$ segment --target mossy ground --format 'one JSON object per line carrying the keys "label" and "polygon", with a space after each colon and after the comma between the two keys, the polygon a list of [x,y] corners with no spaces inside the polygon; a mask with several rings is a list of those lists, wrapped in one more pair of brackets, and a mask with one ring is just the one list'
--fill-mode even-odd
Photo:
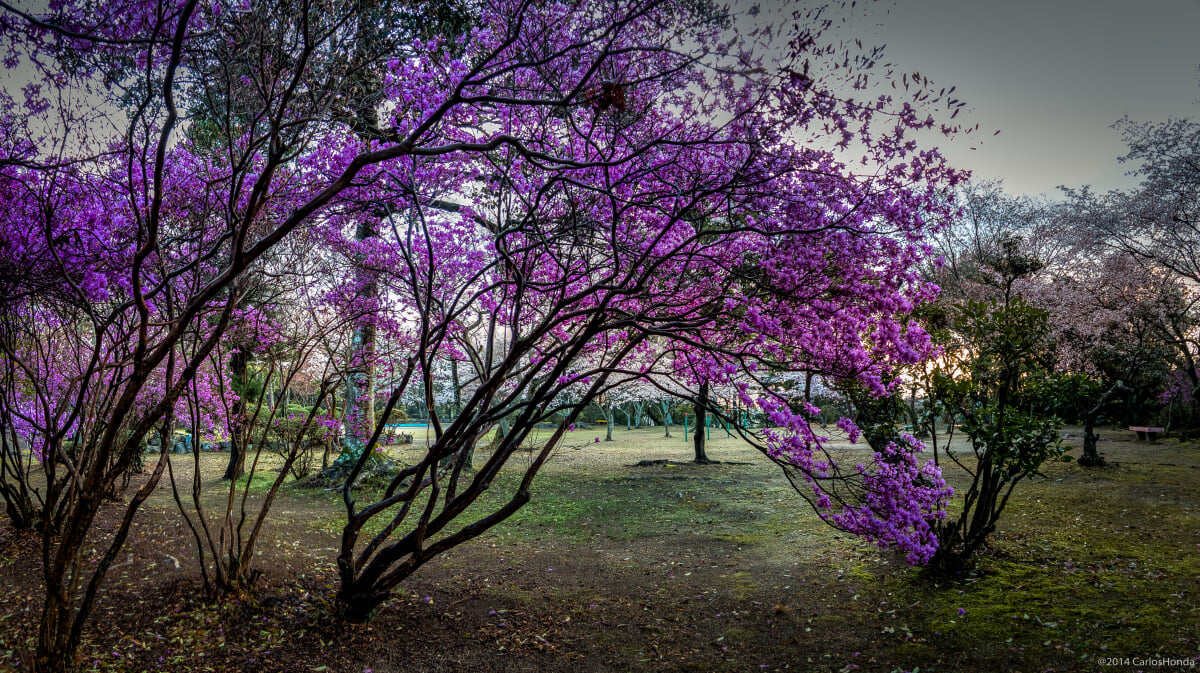
{"label": "mossy ground", "polygon": [[[265,579],[252,602],[208,602],[197,595],[195,555],[166,489],[148,503],[131,537],[130,560],[116,571],[88,631],[81,670],[260,671],[625,671],[1082,671],[1189,670],[1182,666],[1137,664],[1136,660],[1200,657],[1200,450],[1194,444],[1133,442],[1131,432],[1107,431],[1100,446],[1114,466],[1098,469],[1054,462],[1043,476],[1020,486],[988,550],[972,568],[952,577],[929,577],[892,554],[831,530],[808,511],[775,467],[723,432],[714,432],[710,457],[745,464],[632,466],[641,459],[690,459],[690,446],[657,430],[614,431],[616,442],[593,442],[603,429],[575,432],[575,445],[554,458],[535,482],[532,502],[504,524],[422,568],[368,626],[339,623],[330,605],[342,504],[339,491],[284,489],[276,503],[260,550]],[[36,545],[0,527],[0,671],[11,666],[33,633],[38,578]],[[481,514],[510,495],[519,477],[519,459],[475,508]],[[205,456],[203,482],[214,503],[220,500],[221,455]],[[248,497],[251,507],[263,490],[258,475]]]}

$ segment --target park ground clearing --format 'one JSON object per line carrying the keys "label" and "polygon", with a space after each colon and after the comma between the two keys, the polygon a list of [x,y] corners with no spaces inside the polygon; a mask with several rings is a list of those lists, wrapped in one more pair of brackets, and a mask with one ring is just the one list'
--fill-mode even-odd
{"label": "park ground clearing", "polygon": [[[1200,450],[1194,442],[1137,442],[1127,429],[1102,431],[1100,447],[1111,466],[1085,469],[1070,461],[1046,464],[1043,476],[1019,486],[988,551],[974,569],[949,578],[929,579],[894,554],[832,530],[816,519],[776,467],[741,441],[714,428],[708,456],[726,464],[633,466],[641,460],[690,461],[691,445],[656,428],[615,431],[612,443],[596,428],[576,430],[535,482],[533,501],[504,524],[424,567],[368,625],[345,625],[332,614],[336,552],[342,517],[338,493],[285,487],[275,504],[257,563],[264,572],[253,597],[213,602],[201,596],[194,549],[165,482],[142,510],[90,623],[79,658],[80,671],[322,671],[356,673],[414,671],[1081,671],[1190,670],[1183,660],[1200,656]],[[0,525],[0,670],[11,669],[34,639],[41,591],[37,540]],[[226,455],[201,455],[202,480],[215,499]],[[189,479],[191,457],[180,456],[177,477]],[[1066,428],[1067,442],[1079,454],[1079,428]],[[111,519],[121,510],[115,505],[101,512]],[[947,467],[952,485],[963,475]]]}

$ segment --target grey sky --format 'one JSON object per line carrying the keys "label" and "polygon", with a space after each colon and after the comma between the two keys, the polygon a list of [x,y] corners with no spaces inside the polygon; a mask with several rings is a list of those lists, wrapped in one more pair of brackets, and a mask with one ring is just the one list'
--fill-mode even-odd
{"label": "grey sky", "polygon": [[[1160,121],[1169,117],[1200,116],[1200,0],[859,0],[857,15],[838,33],[873,45],[887,44],[885,58],[906,72],[918,71],[941,86],[958,86],[956,94],[969,104],[957,120],[980,124],[981,132],[949,141],[939,135],[930,137],[957,166],[971,169],[978,179],[1001,178],[1010,193],[1057,194],[1056,185],[1080,186],[1087,183],[1100,190],[1133,186],[1135,179],[1124,174],[1132,167],[1117,162],[1125,148],[1112,124],[1127,115],[1136,121]],[[794,5],[788,0],[730,0],[741,10],[757,4],[778,21]],[[19,73],[6,73],[0,80],[8,88]]]}
{"label": "grey sky", "polygon": [[[841,34],[875,44],[886,44],[885,60],[895,63],[902,71],[918,71],[941,86],[955,85],[968,106],[959,116],[980,124],[982,134],[950,142],[935,140],[957,165],[974,170],[976,178],[1001,178],[1010,193],[1057,194],[1056,186],[1090,184],[1101,190],[1131,186],[1136,181],[1125,174],[1131,166],[1117,163],[1125,148],[1112,124],[1126,115],[1139,122],[1200,114],[1200,0],[916,0],[882,1],[868,6]],[[762,2],[774,9],[785,5],[781,0]]]}

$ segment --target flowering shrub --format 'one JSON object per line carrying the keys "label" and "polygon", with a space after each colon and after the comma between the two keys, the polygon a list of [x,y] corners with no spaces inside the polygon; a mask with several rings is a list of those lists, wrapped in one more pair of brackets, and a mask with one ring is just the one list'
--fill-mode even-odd
{"label": "flowering shrub", "polygon": [[[319,372],[319,404],[340,385],[346,477],[338,602],[347,618],[364,619],[420,565],[504,520],[531,498],[531,480],[588,402],[629,380],[665,381],[670,394],[721,388],[774,426],[746,437],[784,468],[827,520],[924,560],[946,491],[932,468],[918,465],[910,447],[887,450],[854,469],[833,462],[808,418],[762,380],[770,372],[820,372],[884,394],[893,369],[928,357],[933,346],[910,313],[937,293],[916,268],[931,253],[924,236],[953,209],[944,195],[962,176],[909,137],[938,123],[922,110],[940,99],[921,85],[904,101],[873,87],[872,54],[837,53],[819,10],[798,13],[783,62],[767,65],[700,4],[657,0],[539,3],[485,0],[431,35],[418,9],[381,9],[376,21],[362,21],[355,3],[333,3],[316,12],[289,2],[63,0],[48,22],[7,9],[2,18],[12,59],[29,61],[41,80],[5,108],[19,133],[0,136],[0,192],[8,217],[0,231],[3,353],[35,365],[6,372],[5,420],[39,442],[45,473],[71,472],[64,489],[111,485],[129,465],[143,437],[183,419],[243,438],[261,409],[226,386],[256,357],[286,389],[304,372]],[[67,660],[108,565],[101,563],[77,603],[75,568],[98,504],[94,493],[67,491],[62,538],[47,537],[47,595],[35,667],[51,671]],[[388,414],[406,397],[429,409],[431,442],[417,463],[402,469],[375,502],[360,503],[350,489],[380,440]],[[553,419],[557,427],[532,454],[513,493],[475,521],[461,520],[538,425]],[[235,549],[213,549],[221,583],[249,582],[255,532]],[[446,361],[471,369],[456,387],[456,418],[443,422],[437,411],[435,378]],[[111,107],[81,94],[58,108],[39,86],[96,91]],[[472,448],[500,425],[504,430],[483,466],[471,465]],[[296,420],[267,404],[266,431],[289,436]],[[74,435],[82,461],[58,464],[66,435]],[[161,458],[145,489],[130,501],[129,519],[165,469]],[[35,138],[44,129],[82,129],[96,135]],[[109,559],[122,545],[127,526],[114,536]]]}

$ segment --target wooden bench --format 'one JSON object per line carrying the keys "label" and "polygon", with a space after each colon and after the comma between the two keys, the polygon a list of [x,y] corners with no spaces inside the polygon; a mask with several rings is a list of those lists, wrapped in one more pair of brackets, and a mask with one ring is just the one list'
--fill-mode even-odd
{"label": "wooden bench", "polygon": [[1159,434],[1165,433],[1165,428],[1157,427],[1134,426],[1130,426],[1129,430],[1137,433],[1137,440],[1148,439],[1149,442],[1154,442]]}

